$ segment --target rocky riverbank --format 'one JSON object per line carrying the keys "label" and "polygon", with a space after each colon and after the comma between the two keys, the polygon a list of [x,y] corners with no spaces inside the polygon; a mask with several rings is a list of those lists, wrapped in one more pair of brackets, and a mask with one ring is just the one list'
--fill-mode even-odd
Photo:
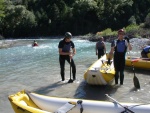
{"label": "rocky riverbank", "polygon": [[[145,46],[150,45],[150,38],[134,38],[131,36],[129,36],[130,41],[131,45],[139,49],[143,49]],[[80,37],[81,39],[88,40],[94,42],[95,42],[99,41],[99,37],[92,35],[94,36],[84,36]],[[118,38],[115,36],[105,36],[103,37],[105,42],[109,42],[110,43],[114,40]]]}
{"label": "rocky riverbank", "polygon": [[130,42],[132,46],[136,48],[141,50],[142,49],[146,46],[150,45],[150,39],[142,38],[133,38],[129,40],[131,41]]}
{"label": "rocky riverbank", "polygon": [[9,40],[0,40],[0,49],[4,48],[8,48],[13,46],[15,43],[15,41]]}

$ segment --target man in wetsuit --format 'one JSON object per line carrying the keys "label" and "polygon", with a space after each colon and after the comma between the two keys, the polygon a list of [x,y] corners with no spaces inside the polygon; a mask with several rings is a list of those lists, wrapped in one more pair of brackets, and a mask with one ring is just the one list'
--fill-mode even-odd
{"label": "man in wetsuit", "polygon": [[120,76],[120,85],[123,85],[124,77],[125,60],[126,50],[127,52],[127,47],[128,47],[130,51],[132,48],[129,41],[129,39],[127,36],[124,40],[125,31],[123,29],[119,29],[121,30],[118,30],[118,39],[113,41],[111,45],[111,50],[109,54],[111,56],[112,56],[114,52],[114,57],[113,59],[115,71],[115,84],[118,84],[119,74]]}
{"label": "man in wetsuit", "polygon": [[106,52],[106,49],[105,44],[103,40],[103,37],[100,37],[100,39],[96,44],[96,55],[98,55],[98,59],[102,57]]}
{"label": "man in wetsuit", "polygon": [[[77,79],[76,78],[76,67],[74,62],[73,57],[76,53],[75,45],[74,44],[72,40],[71,42],[72,34],[70,32],[66,32],[65,35],[64,39],[60,41],[58,46],[59,52],[59,61],[61,70],[60,71],[61,77],[63,82],[65,79],[65,71],[64,73],[65,69],[65,61],[66,59],[69,64],[70,64],[70,58],[71,60],[71,64],[72,70],[73,80]],[[72,49],[72,53],[71,51]]]}

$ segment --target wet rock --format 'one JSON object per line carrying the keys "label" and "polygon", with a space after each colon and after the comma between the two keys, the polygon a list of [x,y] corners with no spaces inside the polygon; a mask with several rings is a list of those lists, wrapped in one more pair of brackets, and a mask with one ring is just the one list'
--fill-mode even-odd
{"label": "wet rock", "polygon": [[0,43],[0,49],[4,48],[8,48],[13,46],[15,42],[10,40],[5,41],[7,40],[1,40]]}
{"label": "wet rock", "polygon": [[132,38],[130,41],[132,46],[136,47],[136,48],[141,50],[145,47],[149,45],[150,45],[150,39],[142,38]]}

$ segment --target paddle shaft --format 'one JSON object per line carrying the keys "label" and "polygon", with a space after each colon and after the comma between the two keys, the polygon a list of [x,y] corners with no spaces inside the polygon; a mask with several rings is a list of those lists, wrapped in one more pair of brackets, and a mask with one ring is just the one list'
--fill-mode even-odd
{"label": "paddle shaft", "polygon": [[131,62],[132,68],[134,75],[135,77],[135,71],[134,66],[132,60]]}
{"label": "paddle shaft", "polygon": [[71,61],[72,59],[70,57],[70,80],[71,78]]}
{"label": "paddle shaft", "polygon": [[70,57],[70,82],[74,82],[73,81],[71,78],[71,72],[72,74],[71,69],[72,58],[72,52],[72,48],[70,48],[70,52],[71,54],[69,55]]}
{"label": "paddle shaft", "polygon": [[73,83],[73,80],[71,78],[71,61],[72,59],[70,57],[70,78],[68,82],[69,83]]}
{"label": "paddle shaft", "polygon": [[129,109],[126,107],[125,107],[116,100],[108,95],[109,94],[105,94],[107,97],[115,102],[126,110],[130,112],[131,113],[135,113]]}
{"label": "paddle shaft", "polygon": [[138,89],[140,89],[140,84],[138,79],[135,74],[135,69],[134,68],[133,61],[131,59],[131,54],[130,57],[132,68],[134,74],[133,83],[134,81],[134,86]]}

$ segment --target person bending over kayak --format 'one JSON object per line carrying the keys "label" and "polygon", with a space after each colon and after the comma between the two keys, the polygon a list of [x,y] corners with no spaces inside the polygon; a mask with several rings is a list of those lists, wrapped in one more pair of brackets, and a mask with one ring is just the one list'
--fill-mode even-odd
{"label": "person bending over kayak", "polygon": [[[77,79],[76,78],[76,67],[74,62],[73,57],[76,53],[75,45],[74,44],[72,40],[71,42],[72,34],[70,32],[66,32],[65,35],[64,39],[60,41],[58,46],[59,50],[59,61],[61,70],[60,71],[61,77],[63,82],[65,79],[65,71],[64,73],[65,69],[65,61],[66,59],[69,64],[70,64],[70,58],[71,60],[71,66],[72,68],[73,80]],[[72,48],[72,53],[71,51]]]}
{"label": "person bending over kayak", "polygon": [[114,54],[113,60],[115,71],[115,84],[118,84],[119,74],[120,76],[120,85],[123,85],[124,77],[125,60],[126,50],[127,52],[127,47],[128,47],[130,51],[132,48],[129,41],[129,39],[127,36],[124,40],[125,31],[123,29],[119,29],[121,30],[118,30],[118,39],[113,41],[111,45],[111,49],[109,54],[112,58],[113,52]]}
{"label": "person bending over kayak", "polygon": [[150,58],[150,46],[146,46],[142,51],[141,53],[141,57],[144,58]]}
{"label": "person bending over kayak", "polygon": [[106,52],[106,48],[105,44],[103,40],[103,37],[100,37],[100,39],[96,44],[96,55],[98,55],[98,59],[102,57]]}

